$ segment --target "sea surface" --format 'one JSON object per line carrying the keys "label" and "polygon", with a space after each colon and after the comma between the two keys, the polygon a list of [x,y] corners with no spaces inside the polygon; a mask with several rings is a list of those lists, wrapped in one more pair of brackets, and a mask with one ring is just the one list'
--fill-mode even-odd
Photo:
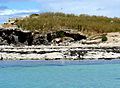
{"label": "sea surface", "polygon": [[[72,62],[71,60],[70,62],[64,61],[0,61],[0,88],[120,88],[120,61],[118,60],[114,61],[78,61]],[[75,63],[73,65],[73,62]],[[92,64],[90,64],[91,62],[92,62]],[[67,63],[69,62],[69,64]]]}

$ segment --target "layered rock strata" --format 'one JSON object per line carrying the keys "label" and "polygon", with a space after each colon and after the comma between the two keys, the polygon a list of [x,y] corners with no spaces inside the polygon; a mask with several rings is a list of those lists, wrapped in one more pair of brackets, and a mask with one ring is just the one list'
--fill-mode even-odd
{"label": "layered rock strata", "polygon": [[21,47],[5,46],[0,46],[0,53],[1,57],[0,55],[1,60],[26,60],[24,59],[29,60],[63,60],[61,59],[68,60],[83,60],[92,59],[96,60],[103,59],[109,60],[114,59],[120,59],[120,47],[74,47],[66,46],[68,47],[62,46],[53,46],[55,47],[51,46],[27,46]]}

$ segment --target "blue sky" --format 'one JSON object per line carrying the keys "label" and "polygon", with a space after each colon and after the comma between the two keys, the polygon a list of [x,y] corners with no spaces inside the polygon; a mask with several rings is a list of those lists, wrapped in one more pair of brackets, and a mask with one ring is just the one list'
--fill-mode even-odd
{"label": "blue sky", "polygon": [[0,0],[0,23],[5,22],[8,18],[17,17],[23,17],[33,13],[51,12],[60,12],[69,13],[73,13],[79,15],[77,14],[82,14],[97,15],[101,16],[116,17],[120,17],[120,10],[119,12],[120,4],[120,0]]}

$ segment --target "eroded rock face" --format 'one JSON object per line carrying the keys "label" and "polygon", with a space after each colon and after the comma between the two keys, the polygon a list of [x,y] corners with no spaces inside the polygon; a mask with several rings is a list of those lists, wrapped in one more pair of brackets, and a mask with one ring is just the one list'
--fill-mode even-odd
{"label": "eroded rock face", "polygon": [[77,33],[69,33],[62,31],[58,31],[56,32],[48,33],[47,36],[48,41],[51,42],[53,39],[63,37],[69,37],[74,39],[74,41],[79,41],[83,39],[86,39],[87,37],[83,35],[81,35]]}
{"label": "eroded rock face", "polygon": [[[9,29],[0,29],[0,35],[1,39],[0,40],[0,44],[4,44],[3,45],[5,44],[10,44],[8,45],[12,44],[16,45],[20,43],[22,44],[23,42],[23,45],[26,41],[27,43],[27,45],[32,45],[33,38],[32,33],[33,32],[26,32],[16,29],[17,30]],[[6,42],[4,43],[4,41],[7,41],[7,43]]]}
{"label": "eroded rock face", "polygon": [[3,44],[7,45],[5,44],[11,44],[14,40],[12,35],[13,31],[14,30],[1,29],[0,30],[0,35],[1,39],[0,43]]}
{"label": "eroded rock face", "polygon": [[[86,36],[81,35],[76,33],[69,33],[62,31],[53,32],[49,33],[43,35],[38,32],[37,33],[29,31],[25,31],[17,29],[13,30],[14,29],[0,29],[0,44],[3,45],[8,45],[12,44],[17,45],[42,45],[40,44],[46,45],[51,43],[52,41],[53,40],[57,38],[59,38],[68,37],[74,39],[74,41],[78,41],[84,39],[86,39]],[[64,43],[64,39],[62,42]]]}
{"label": "eroded rock face", "polygon": [[34,36],[33,34],[33,39],[32,44],[35,45],[39,45],[43,44],[44,45],[48,44],[48,42],[45,36],[44,35],[36,34]]}
{"label": "eroded rock face", "polygon": [[70,37],[74,39],[74,41],[79,41],[83,39],[86,39],[86,36],[78,34],[73,34],[75,33],[71,34],[73,33],[65,33],[66,38],[67,37]]}
{"label": "eroded rock face", "polygon": [[[15,31],[15,35],[18,36],[18,42],[23,43],[25,43],[28,45],[32,45],[33,38],[32,33],[32,32],[27,31],[29,32],[21,31]],[[27,42],[28,43],[26,43],[26,42]]]}

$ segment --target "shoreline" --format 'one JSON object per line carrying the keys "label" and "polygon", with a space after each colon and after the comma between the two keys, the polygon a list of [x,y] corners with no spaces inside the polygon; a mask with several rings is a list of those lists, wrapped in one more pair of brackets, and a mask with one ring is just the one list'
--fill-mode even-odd
{"label": "shoreline", "polygon": [[104,47],[106,46],[101,47],[92,45],[88,46],[79,46],[81,45],[75,46],[43,46],[45,45],[37,46],[26,46],[22,47],[24,46],[19,47],[11,46],[6,46],[2,45],[4,46],[0,46],[0,54],[1,60],[62,60],[60,59],[69,60],[97,60],[101,59],[110,60],[114,58],[115,59],[120,59],[120,46],[114,46]]}
{"label": "shoreline", "polygon": [[24,66],[22,67],[27,66],[29,66],[27,67],[32,66],[59,66],[74,65],[95,65],[110,64],[120,64],[120,60],[119,59],[116,59],[112,60],[78,60],[74,61],[68,60],[47,60],[49,61],[45,60],[10,60],[0,61],[0,67],[19,67]]}
{"label": "shoreline", "polygon": [[[107,33],[106,36],[107,40],[106,41],[102,41],[100,36],[96,36],[96,38],[92,38],[86,37],[82,34],[77,34],[73,32],[65,32],[72,36],[61,37],[57,36],[57,32],[54,32],[49,35],[43,37],[39,37],[42,35],[40,33],[33,35],[31,31],[15,30],[7,29],[9,30],[1,30],[1,34],[0,49],[0,60],[63,60],[61,59],[68,60],[97,60],[101,59],[110,60],[114,58],[115,59],[120,59],[120,32]],[[72,37],[76,39],[76,38],[79,40],[74,40],[70,38]],[[55,38],[49,38],[50,35],[52,36]],[[26,38],[24,41],[23,34]],[[56,37],[53,36],[54,33],[55,33]],[[52,41],[47,41],[50,39]],[[46,38],[44,40],[44,37]],[[7,37],[5,37],[6,35]],[[5,39],[7,38],[7,40]],[[46,40],[46,44],[45,42]],[[3,35],[5,36],[2,36]],[[27,36],[28,35],[30,36]],[[32,46],[29,46],[30,45]]]}

